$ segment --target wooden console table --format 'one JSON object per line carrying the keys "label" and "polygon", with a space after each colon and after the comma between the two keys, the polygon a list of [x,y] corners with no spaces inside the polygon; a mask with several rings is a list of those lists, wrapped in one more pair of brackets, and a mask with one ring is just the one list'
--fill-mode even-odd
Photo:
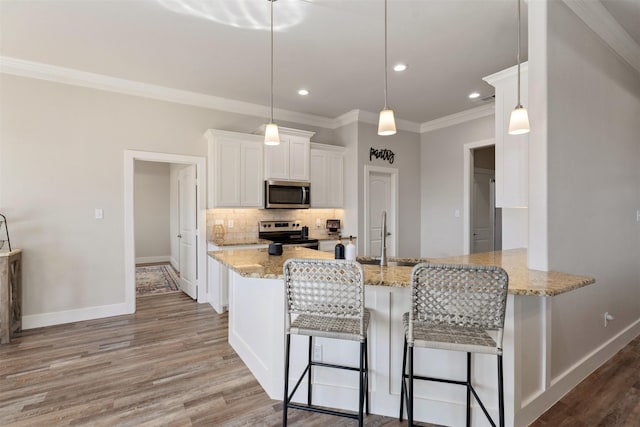
{"label": "wooden console table", "polygon": [[21,284],[22,250],[18,249],[8,252],[0,253],[0,344],[9,343],[11,338],[17,333],[21,331],[22,310],[21,309]]}

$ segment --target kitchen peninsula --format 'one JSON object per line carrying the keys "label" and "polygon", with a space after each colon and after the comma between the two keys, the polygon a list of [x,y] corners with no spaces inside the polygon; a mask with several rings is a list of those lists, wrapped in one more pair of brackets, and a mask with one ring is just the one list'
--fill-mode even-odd
{"label": "kitchen peninsula", "polygon": [[[542,395],[549,386],[544,379],[548,377],[551,323],[548,319],[553,297],[595,283],[593,278],[560,273],[529,270],[526,266],[526,249],[517,249],[441,259],[389,259],[400,263],[384,267],[368,264],[373,259],[360,257],[365,275],[365,303],[372,315],[369,332],[370,400],[372,413],[397,417],[399,401],[403,334],[401,316],[409,308],[411,263],[421,262],[499,265],[506,270],[510,277],[504,338],[505,406],[507,425],[517,425],[522,411],[531,410],[521,396]],[[282,266],[287,258],[311,258],[332,259],[332,254],[301,248],[286,248],[282,256],[269,256],[266,249],[209,252],[212,258],[230,268],[229,287],[229,342],[271,398],[281,400],[283,391],[284,331],[284,294]],[[443,384],[416,384],[415,420],[448,425],[464,425],[465,391]],[[353,377],[320,369],[314,375],[314,404],[353,410],[357,407],[357,394],[353,388]],[[464,376],[465,354],[438,350],[422,350],[416,353],[416,366],[424,375]],[[497,412],[497,391],[495,358],[476,355],[473,359],[477,389],[494,417]],[[357,344],[316,338],[314,354],[326,362],[352,364],[356,362]],[[292,379],[303,369],[306,339],[292,336]],[[473,425],[485,425],[484,415],[477,409],[473,411]],[[298,401],[304,397],[299,392]]]}

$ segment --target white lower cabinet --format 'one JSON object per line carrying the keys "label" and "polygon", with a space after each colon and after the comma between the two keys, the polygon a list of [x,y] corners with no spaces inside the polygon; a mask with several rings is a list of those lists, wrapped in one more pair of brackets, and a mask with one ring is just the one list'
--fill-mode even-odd
{"label": "white lower cabinet", "polygon": [[310,153],[310,172],[311,194],[311,208],[343,208],[344,204],[344,148],[342,147],[312,143]]}
{"label": "white lower cabinet", "polygon": [[[229,285],[229,269],[228,267],[209,256],[207,263],[208,270],[207,275],[207,287],[208,301],[217,313],[222,313],[228,309],[229,299],[228,289]],[[207,251],[232,250],[252,249],[265,248],[269,246],[265,244],[247,245],[219,246],[212,243],[208,243]]]}

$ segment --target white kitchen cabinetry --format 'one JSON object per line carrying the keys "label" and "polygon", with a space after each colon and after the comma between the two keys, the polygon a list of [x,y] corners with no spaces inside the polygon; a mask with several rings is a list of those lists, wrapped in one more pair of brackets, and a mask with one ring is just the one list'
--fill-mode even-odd
{"label": "white kitchen cabinetry", "polygon": [[343,196],[344,192],[344,148],[342,147],[312,143],[310,153],[311,208],[343,208],[344,204]]}
{"label": "white kitchen cabinetry", "polygon": [[[209,302],[216,312],[222,313],[228,309],[229,268],[211,257],[208,257],[207,265],[208,269],[207,274],[207,293]],[[252,249],[267,248],[268,244],[243,245],[219,246],[209,242],[207,251],[232,250]]]}
{"label": "white kitchen cabinetry", "polygon": [[[496,206],[508,208],[528,207],[528,154],[529,134],[517,135],[509,135],[508,130],[510,115],[517,103],[517,66],[507,69],[483,78],[490,84],[495,87],[495,168],[496,190]],[[521,102],[523,106],[528,107],[528,64],[524,62],[521,66]]]}
{"label": "white kitchen cabinetry", "polygon": [[263,207],[264,182],[263,177],[263,137],[251,134],[246,134],[212,129],[207,131],[206,135],[208,140],[208,164],[209,187],[208,208],[229,207]]}
{"label": "white kitchen cabinetry", "polygon": [[310,162],[310,139],[315,133],[287,128],[279,127],[279,132],[281,143],[276,146],[265,146],[264,179],[272,179],[298,181],[309,181],[310,177],[309,160]]}

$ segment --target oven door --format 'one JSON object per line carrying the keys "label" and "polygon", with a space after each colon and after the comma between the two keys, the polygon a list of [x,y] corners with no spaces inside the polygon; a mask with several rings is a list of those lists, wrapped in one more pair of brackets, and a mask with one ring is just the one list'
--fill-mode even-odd
{"label": "oven door", "polygon": [[306,182],[283,181],[265,180],[265,208],[288,209],[304,209],[310,207],[310,183]]}

